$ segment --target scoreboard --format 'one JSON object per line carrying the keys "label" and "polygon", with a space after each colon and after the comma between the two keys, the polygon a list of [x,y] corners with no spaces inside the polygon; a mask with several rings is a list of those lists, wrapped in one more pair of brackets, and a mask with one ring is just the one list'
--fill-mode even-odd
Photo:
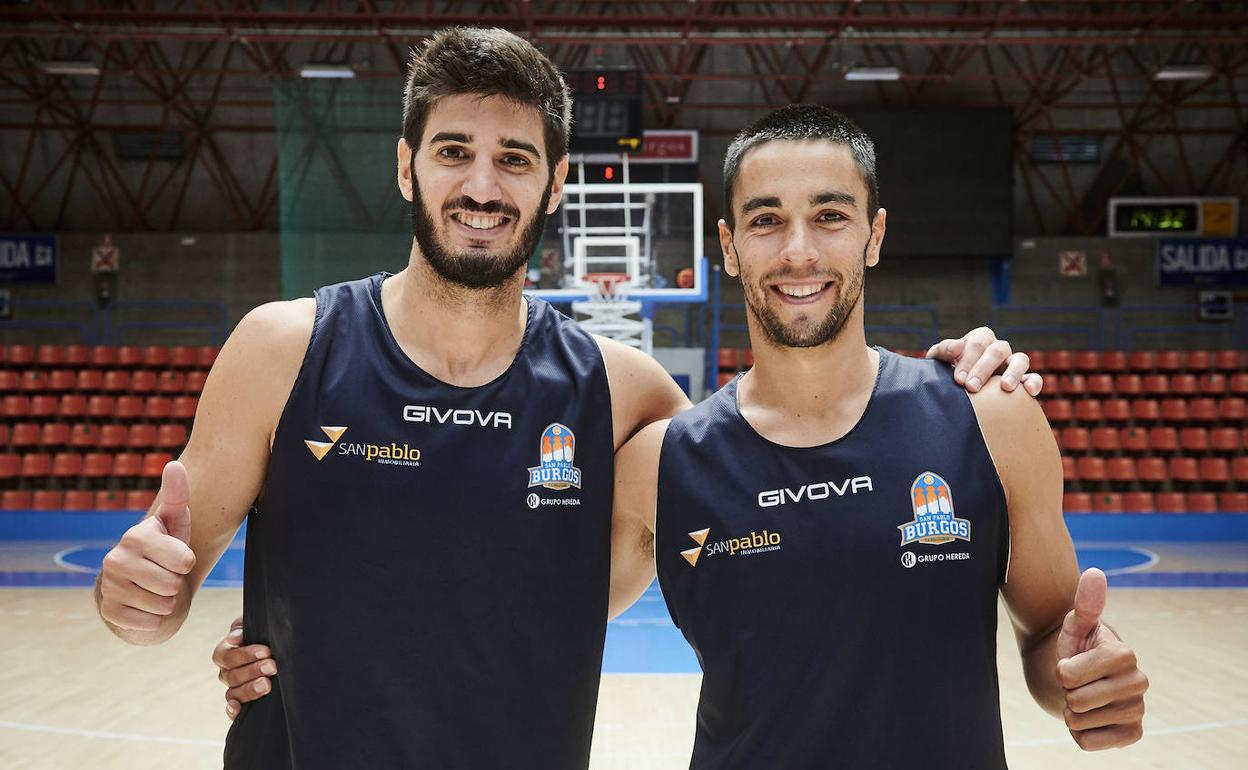
{"label": "scoreboard", "polygon": [[1113,237],[1183,236],[1235,236],[1238,230],[1239,202],[1237,198],[1111,198],[1109,202],[1108,220],[1108,234]]}
{"label": "scoreboard", "polygon": [[568,71],[564,73],[573,101],[573,112],[570,151],[574,153],[636,152],[642,148],[642,72],[634,68],[594,68]]}

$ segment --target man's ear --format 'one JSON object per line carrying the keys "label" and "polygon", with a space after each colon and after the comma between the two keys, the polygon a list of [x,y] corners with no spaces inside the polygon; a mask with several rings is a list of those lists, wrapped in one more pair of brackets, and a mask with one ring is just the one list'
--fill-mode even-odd
{"label": "man's ear", "polygon": [[740,269],[732,232],[724,219],[720,219],[717,224],[720,244],[723,257],[725,271],[731,276],[736,277],[740,275]]}
{"label": "man's ear", "polygon": [[569,172],[569,158],[566,153],[557,163],[553,170],[553,175],[551,187],[551,193],[546,213],[549,215],[554,213],[560,205],[567,176]]}
{"label": "man's ear", "polygon": [[411,173],[412,150],[404,138],[399,138],[397,146],[397,182],[401,193],[408,202],[413,202],[413,186],[414,182]]}
{"label": "man's ear", "polygon": [[865,265],[870,268],[879,263],[886,227],[886,209],[879,208],[872,223],[871,236],[865,256]]}

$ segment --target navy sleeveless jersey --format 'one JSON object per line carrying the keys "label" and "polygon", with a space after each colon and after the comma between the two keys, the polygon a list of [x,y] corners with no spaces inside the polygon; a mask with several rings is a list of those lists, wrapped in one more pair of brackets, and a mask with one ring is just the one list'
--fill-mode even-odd
{"label": "navy sleeveless jersey", "polygon": [[704,672],[691,768],[722,770],[772,770],[940,768],[963,770],[1004,767],[995,652],[998,589],[1008,560],[1008,523],[1003,491],[967,395],[937,362],[907,359],[882,350],[876,386],[863,416],[847,436],[811,449],[783,447],[761,437],[739,414],[736,381],[693,409],[673,419],[663,442],[658,485],[656,547],[658,576],[670,613],[697,654]]}
{"label": "navy sleeveless jersey", "polygon": [[424,768],[435,770],[487,768],[583,769],[588,762],[607,618],[613,449],[609,388],[601,352],[593,338],[542,300],[529,298],[526,334],[508,371],[482,387],[460,388],[440,382],[416,366],[400,349],[385,320],[379,295],[384,274],[317,290],[316,321],[304,362],[279,422],[262,494],[248,522],[244,587],[245,642],[270,644],[279,667],[272,694],[244,706],[226,738],[225,767],[229,770]]}

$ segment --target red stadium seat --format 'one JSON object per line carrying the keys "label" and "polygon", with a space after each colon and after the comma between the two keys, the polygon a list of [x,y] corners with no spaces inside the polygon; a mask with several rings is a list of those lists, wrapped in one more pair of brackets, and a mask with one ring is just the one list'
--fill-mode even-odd
{"label": "red stadium seat", "polygon": [[1165,399],[1160,402],[1161,411],[1161,415],[1164,420],[1172,422],[1183,422],[1188,420],[1190,415],[1186,399]]}
{"label": "red stadium seat", "polygon": [[1077,371],[1085,373],[1090,373],[1097,372],[1101,367],[1100,361],[1101,357],[1100,353],[1096,351],[1078,351],[1074,353],[1073,368]]}
{"label": "red stadium seat", "polygon": [[127,446],[133,449],[151,448],[156,446],[157,432],[155,425],[145,424],[136,424],[130,427],[128,443]]}
{"label": "red stadium seat", "polygon": [[1167,466],[1164,459],[1157,457],[1141,457],[1136,462],[1136,472],[1138,477],[1142,482],[1160,484],[1166,482],[1169,478]]}
{"label": "red stadium seat", "polygon": [[156,492],[151,490],[131,490],[126,493],[125,502],[125,510],[145,511],[149,510],[155,499]]}
{"label": "red stadium seat", "polygon": [[106,511],[113,511],[128,510],[125,504],[125,493],[117,490],[100,490],[94,493],[93,505],[95,510]]}
{"label": "red stadium seat", "polygon": [[1101,353],[1101,363],[1100,367],[1102,371],[1115,373],[1127,370],[1127,357],[1125,353],[1121,351],[1106,351]]}
{"label": "red stadium seat", "polygon": [[745,348],[739,350],[739,357],[744,368],[751,368],[754,364],[754,354],[752,348]]}
{"label": "red stadium seat", "polygon": [[9,425],[0,422],[0,447],[8,446],[9,441],[10,429]]}
{"label": "red stadium seat", "polygon": [[134,394],[143,395],[149,394],[156,391],[158,378],[155,372],[148,370],[140,370],[134,372],[131,377],[129,391]]}
{"label": "red stadium seat", "polygon": [[1221,371],[1239,371],[1242,367],[1242,359],[1241,352],[1237,350],[1220,350],[1215,352],[1214,357],[1214,368]]}
{"label": "red stadium seat", "polygon": [[117,365],[123,367],[137,367],[143,364],[143,352],[141,348],[136,346],[119,346],[117,349]]}
{"label": "red stadium seat", "polygon": [[168,347],[162,346],[147,346],[143,352],[143,366],[150,368],[163,368],[169,366],[170,360],[170,351]]}
{"label": "red stadium seat", "polygon": [[1178,450],[1178,436],[1177,429],[1167,426],[1158,426],[1149,429],[1149,443],[1154,451],[1163,452],[1173,452]]}
{"label": "red stadium seat", "polygon": [[1029,367],[1032,371],[1039,372],[1045,371],[1047,367],[1047,359],[1044,351],[1038,350],[1030,350],[1026,351],[1029,361]]}
{"label": "red stadium seat", "polygon": [[1092,497],[1089,493],[1065,493],[1063,497],[1063,510],[1068,513],[1073,512],[1089,512],[1093,510]]}
{"label": "red stadium seat", "polygon": [[1080,479],[1093,482],[1106,480],[1107,476],[1106,465],[1104,458],[1093,456],[1085,456],[1077,459],[1076,464],[1077,472]]}
{"label": "red stadium seat", "polygon": [[1194,458],[1181,456],[1171,457],[1168,465],[1169,475],[1173,480],[1183,482],[1196,482],[1200,480],[1198,461]]}
{"label": "red stadium seat", "polygon": [[1181,429],[1180,436],[1180,447],[1187,452],[1206,452],[1209,448],[1209,443],[1208,432],[1205,428],[1193,427],[1190,427]]}
{"label": "red stadium seat", "polygon": [[1042,374],[1043,380],[1043,389],[1039,397],[1042,398],[1052,398],[1061,395],[1061,383],[1060,376],[1052,373]]}
{"label": "red stadium seat", "polygon": [[1198,393],[1197,379],[1195,375],[1191,374],[1176,374],[1171,376],[1170,381],[1170,392],[1179,395],[1192,395]]}
{"label": "red stadium seat", "polygon": [[1082,395],[1087,393],[1087,389],[1086,378],[1081,374],[1068,374],[1055,379],[1060,379],[1060,392],[1064,395]]}
{"label": "red stadium seat", "polygon": [[1229,389],[1230,393],[1241,396],[1248,395],[1248,373],[1237,373],[1231,375],[1229,379]]}
{"label": "red stadium seat", "polygon": [[7,454],[0,454],[0,480],[9,480],[21,477],[22,456],[9,453]]}
{"label": "red stadium seat", "polygon": [[1074,365],[1074,355],[1072,351],[1068,350],[1052,350],[1046,352],[1045,357],[1046,370],[1058,373],[1062,373],[1070,371]]}
{"label": "red stadium seat", "polygon": [[737,349],[733,348],[719,347],[717,358],[720,371],[736,371],[738,366],[738,360]]}
{"label": "red stadium seat", "polygon": [[1147,452],[1150,448],[1147,431],[1139,427],[1121,428],[1120,439],[1120,444],[1123,449],[1128,452]]}
{"label": "red stadium seat", "polygon": [[1218,495],[1218,502],[1219,510],[1223,512],[1227,512],[1248,513],[1248,492],[1223,492]]}
{"label": "red stadium seat", "polygon": [[1196,350],[1186,352],[1183,365],[1185,370],[1196,373],[1201,373],[1211,368],[1213,364],[1213,355],[1208,351]]}
{"label": "red stadium seat", "polygon": [[1208,373],[1200,376],[1198,380],[1198,390],[1201,394],[1210,395],[1221,395],[1226,393],[1229,385],[1226,376],[1220,373]]}
{"label": "red stadium seat", "polygon": [[1090,437],[1091,439],[1091,446],[1095,451],[1105,453],[1112,453],[1117,452],[1120,448],[1119,433],[1117,429],[1109,427],[1100,427],[1092,429]]}
{"label": "red stadium seat", "polygon": [[174,399],[171,414],[171,418],[188,420],[194,418],[199,400],[193,396],[179,396]]}
{"label": "red stadium seat", "polygon": [[100,479],[107,478],[113,475],[115,458],[113,454],[98,452],[87,453],[84,458],[82,476],[89,479]]}
{"label": "red stadium seat", "polygon": [[144,455],[141,476],[148,478],[158,479],[162,476],[164,468],[174,457],[170,454],[162,452],[151,452]]}
{"label": "red stadium seat", "polygon": [[83,345],[68,345],[65,349],[65,355],[64,362],[66,366],[77,368],[88,366],[91,360],[91,356],[90,349]]}
{"label": "red stadium seat", "polygon": [[124,447],[128,445],[129,433],[126,426],[118,424],[107,424],[100,428],[98,447],[109,449],[115,449]]}
{"label": "red stadium seat", "polygon": [[1088,393],[1099,396],[1112,396],[1115,392],[1115,387],[1114,378],[1108,374],[1090,374],[1086,376],[1087,388]]}
{"label": "red stadium seat", "polygon": [[205,370],[192,370],[186,373],[185,388],[185,392],[193,394],[199,394],[203,389],[209,372]]}
{"label": "red stadium seat", "polygon": [[1234,428],[1225,427],[1223,428],[1215,428],[1210,431],[1210,447],[1217,452],[1239,452],[1244,448],[1241,439],[1240,431]]}
{"label": "red stadium seat", "polygon": [[169,363],[173,368],[184,369],[192,368],[197,365],[196,360],[196,351],[193,347],[185,346],[175,346],[170,349],[170,358]]}
{"label": "red stadium seat", "polygon": [[1131,402],[1132,418],[1137,421],[1148,422],[1160,419],[1160,407],[1158,401],[1151,399],[1138,399]]}
{"label": "red stadium seat", "polygon": [[63,510],[64,504],[64,496],[62,491],[58,490],[36,490],[33,495],[32,510],[39,511],[52,511]]}
{"label": "red stadium seat", "polygon": [[1131,513],[1153,513],[1156,509],[1154,495],[1149,492],[1130,492],[1123,495],[1124,512]]}
{"label": "red stadium seat", "polygon": [[1104,513],[1111,513],[1122,512],[1124,507],[1122,495],[1118,493],[1099,493],[1094,496],[1094,511]]}
{"label": "red stadium seat", "polygon": [[187,430],[185,425],[181,423],[170,423],[159,426],[155,446],[164,449],[180,449],[186,444],[187,438]]}
{"label": "red stadium seat", "polygon": [[51,455],[44,453],[26,453],[22,457],[21,475],[26,478],[35,478],[50,475],[52,463]]}
{"label": "red stadium seat", "polygon": [[115,401],[114,397],[106,395],[93,395],[88,399],[87,416],[95,418],[111,418],[115,409]]}
{"label": "red stadium seat", "polygon": [[69,446],[70,442],[71,434],[70,426],[65,423],[47,423],[42,426],[40,442],[42,446],[49,448]]}
{"label": "red stadium seat", "polygon": [[1074,458],[1069,456],[1062,456],[1063,477],[1066,482],[1078,480],[1078,472],[1076,462]]}
{"label": "red stadium seat", "polygon": [[131,387],[130,376],[129,372],[121,370],[109,370],[104,373],[102,390],[109,393],[122,393],[129,392]]}
{"label": "red stadium seat", "polygon": [[1168,351],[1161,351],[1156,354],[1156,366],[1158,370],[1165,372],[1175,372],[1182,369],[1184,360],[1184,354],[1180,351],[1170,350]]}
{"label": "red stadium seat", "polygon": [[80,423],[72,426],[70,440],[70,446],[75,448],[84,449],[93,449],[99,445],[99,430],[98,426],[87,423]]}
{"label": "red stadium seat", "polygon": [[27,490],[5,490],[0,497],[0,508],[10,511],[17,510],[31,510],[33,503],[33,495],[31,491]]}
{"label": "red stadium seat", "polygon": [[1228,397],[1220,400],[1219,407],[1219,417],[1224,420],[1229,420],[1240,421],[1248,419],[1248,406],[1244,398],[1236,397]]}
{"label": "red stadium seat", "polygon": [[0,393],[11,393],[20,389],[20,378],[16,372],[9,370],[0,371]]}
{"label": "red stadium seat", "polygon": [[36,356],[36,361],[41,366],[50,368],[63,365],[65,361],[65,352],[64,348],[58,345],[41,345],[37,347]]}
{"label": "red stadium seat", "polygon": [[99,391],[103,390],[104,378],[104,374],[102,370],[96,369],[82,369],[77,372],[75,390],[85,393]]}
{"label": "red stadium seat", "polygon": [[1149,371],[1155,369],[1155,354],[1151,351],[1132,351],[1127,354],[1127,368],[1136,372]]}
{"label": "red stadium seat", "polygon": [[1169,380],[1166,375],[1158,374],[1149,374],[1142,377],[1142,389],[1145,394],[1159,396],[1169,394]]}
{"label": "red stadium seat", "polygon": [[75,390],[77,375],[74,370],[58,369],[50,372],[48,382],[48,390],[57,393],[63,393]]}
{"label": "red stadium seat", "polygon": [[30,409],[29,413],[31,417],[42,418],[52,418],[56,416],[59,409],[59,400],[57,396],[46,394],[39,394],[31,397],[30,402]]}
{"label": "red stadium seat", "polygon": [[1231,470],[1234,480],[1239,483],[1248,483],[1248,456],[1240,456],[1231,459]]}
{"label": "red stadium seat", "polygon": [[60,398],[58,406],[58,416],[65,419],[71,419],[85,416],[87,411],[87,401],[86,397],[80,394],[66,394]]}
{"label": "red stadium seat", "polygon": [[94,493],[86,490],[68,490],[64,494],[63,510],[70,511],[84,511],[95,510],[95,506]]}
{"label": "red stadium seat", "polygon": [[1089,433],[1087,428],[1076,426],[1072,426],[1062,429],[1061,445],[1066,452],[1085,452],[1090,448]]}
{"label": "red stadium seat", "polygon": [[1100,400],[1081,400],[1074,403],[1074,415],[1076,420],[1089,423],[1102,421],[1103,417],[1102,407]]}
{"label": "red stadium seat", "polygon": [[92,348],[90,352],[90,365],[95,367],[106,368],[116,366],[117,362],[117,348],[113,346],[97,345]]}
{"label": "red stadium seat", "polygon": [[1127,422],[1131,417],[1131,403],[1124,399],[1116,398],[1102,400],[1102,413],[1105,420],[1113,422]]}
{"label": "red stadium seat", "polygon": [[1214,399],[1205,397],[1189,399],[1189,419],[1197,421],[1208,422],[1212,422],[1218,420],[1218,404]]}
{"label": "red stadium seat", "polygon": [[197,359],[196,363],[199,368],[208,369],[212,366],[216,358],[220,351],[220,347],[212,346],[203,346],[197,349]]}
{"label": "red stadium seat", "polygon": [[1198,513],[1217,512],[1218,508],[1216,496],[1213,492],[1191,492],[1186,494],[1186,501],[1187,511]]}
{"label": "red stadium seat", "polygon": [[1199,473],[1203,482],[1213,484],[1224,484],[1229,482],[1231,478],[1229,465],[1225,457],[1204,457],[1199,460]]}
{"label": "red stadium seat", "polygon": [[31,406],[29,397],[24,395],[6,395],[0,401],[0,412],[6,419],[18,419],[29,417]]}
{"label": "red stadium seat", "polygon": [[169,419],[171,412],[171,399],[166,396],[149,396],[144,403],[143,412],[143,416],[145,420],[156,422]]}
{"label": "red stadium seat", "polygon": [[16,367],[28,366],[34,363],[35,357],[35,350],[33,346],[29,345],[10,345],[5,356],[5,361],[10,365]]}
{"label": "red stadium seat", "polygon": [[144,415],[144,401],[140,396],[134,395],[123,395],[116,398],[116,403],[115,418],[122,420],[136,420],[140,418]]}
{"label": "red stadium seat", "polygon": [[51,476],[58,478],[73,478],[82,474],[83,458],[81,454],[74,452],[57,452],[52,459]]}
{"label": "red stadium seat", "polygon": [[183,392],[185,388],[186,375],[182,372],[178,371],[165,371],[160,374],[157,388],[159,392],[167,394],[177,394]]}
{"label": "red stadium seat", "polygon": [[1168,493],[1158,493],[1155,499],[1157,511],[1167,513],[1183,513],[1187,511],[1185,496],[1181,493],[1166,492]]}
{"label": "red stadium seat", "polygon": [[1135,462],[1129,458],[1123,457],[1110,457],[1106,463],[1106,475],[1110,481],[1122,483],[1130,483],[1135,479],[1136,475]]}
{"label": "red stadium seat", "polygon": [[143,456],[137,453],[127,452],[122,452],[115,455],[111,455],[114,461],[112,475],[116,477],[125,479],[137,477],[141,475],[143,466]]}
{"label": "red stadium seat", "polygon": [[1115,381],[1115,389],[1119,395],[1130,396],[1140,395],[1143,392],[1141,376],[1137,374],[1124,373],[1116,376]]}
{"label": "red stadium seat", "polygon": [[39,370],[27,370],[21,373],[20,390],[30,393],[47,391],[49,383],[49,378],[47,373]]}
{"label": "red stadium seat", "polygon": [[18,448],[38,447],[41,443],[41,430],[40,425],[33,423],[18,423],[12,426],[10,441],[13,447]]}

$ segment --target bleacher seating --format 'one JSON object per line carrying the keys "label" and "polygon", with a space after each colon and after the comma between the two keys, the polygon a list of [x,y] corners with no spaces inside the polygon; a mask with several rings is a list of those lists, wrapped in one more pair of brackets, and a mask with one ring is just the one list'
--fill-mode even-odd
{"label": "bleacher seating", "polygon": [[186,442],[206,376],[220,349],[215,347],[160,346],[0,345],[0,510],[145,510],[152,502],[165,463],[180,452]]}
{"label": "bleacher seating", "polygon": [[[1062,454],[1065,487],[1064,504],[1066,511],[1135,512],[1248,512],[1248,362],[1248,352],[1237,350],[1193,351],[1099,351],[1045,350],[1028,352],[1033,370],[1046,376],[1041,404]],[[722,347],[718,352],[720,387],[752,363],[752,351]],[[895,351],[906,355],[923,356],[926,351]]]}

